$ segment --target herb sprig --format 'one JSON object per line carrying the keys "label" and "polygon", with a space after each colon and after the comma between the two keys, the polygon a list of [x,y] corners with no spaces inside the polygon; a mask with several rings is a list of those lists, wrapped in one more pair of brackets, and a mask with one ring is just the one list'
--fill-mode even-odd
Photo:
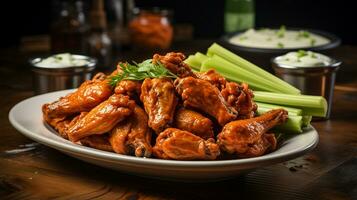
{"label": "herb sprig", "polygon": [[118,73],[118,74],[111,77],[110,78],[109,84],[114,87],[119,82],[122,80],[143,80],[146,78],[161,78],[165,77],[170,78],[177,78],[177,76],[173,73],[167,69],[165,67],[162,63],[158,62],[157,61],[154,65],[151,58],[140,63],[135,63],[137,62],[133,61],[133,64],[127,63],[120,63],[119,65],[122,71],[122,72]]}
{"label": "herb sprig", "polygon": [[298,49],[297,54],[298,59],[308,55],[308,53],[304,50],[299,50]]}
{"label": "herb sprig", "polygon": [[278,38],[283,38],[285,36],[286,28],[283,24],[278,31],[277,30],[276,34]]}
{"label": "herb sprig", "polygon": [[299,32],[297,37],[300,38],[309,38],[310,37],[310,33],[307,31],[302,30],[300,31]]}

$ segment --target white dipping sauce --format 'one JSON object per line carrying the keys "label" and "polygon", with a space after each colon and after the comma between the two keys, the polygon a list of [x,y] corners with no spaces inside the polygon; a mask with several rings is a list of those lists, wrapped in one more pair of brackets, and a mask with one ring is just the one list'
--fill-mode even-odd
{"label": "white dipping sauce", "polygon": [[72,54],[68,53],[64,53],[62,54],[57,54],[46,58],[35,64],[36,67],[51,68],[57,68],[74,67],[83,66],[88,64],[90,62],[86,59],[75,58]]}
{"label": "white dipping sauce", "polygon": [[299,67],[310,67],[323,66],[327,66],[331,64],[331,59],[328,57],[322,54],[317,53],[310,51],[306,51],[300,50],[296,52],[290,52],[282,56],[277,57],[275,60],[276,63],[282,65],[286,66]]}
{"label": "white dipping sauce", "polygon": [[329,39],[319,35],[306,31],[300,30],[302,31],[294,30],[285,30],[285,27],[281,27],[280,29],[262,29],[260,30],[250,29],[243,33],[232,37],[229,41],[230,43],[242,46],[260,48],[282,49],[293,48],[303,48],[317,46],[327,44],[331,41]]}

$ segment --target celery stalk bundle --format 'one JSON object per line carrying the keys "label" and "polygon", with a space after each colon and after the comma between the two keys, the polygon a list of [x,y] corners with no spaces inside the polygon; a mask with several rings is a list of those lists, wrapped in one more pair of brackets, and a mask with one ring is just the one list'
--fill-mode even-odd
{"label": "celery stalk bundle", "polygon": [[319,117],[323,117],[326,115],[327,109],[327,103],[324,97],[320,96],[304,95],[292,95],[273,93],[267,92],[255,91],[254,94],[254,100],[258,102],[281,105],[286,106],[290,106],[298,108],[301,108],[303,112],[303,115],[310,115]]}
{"label": "celery stalk bundle", "polygon": [[184,61],[196,71],[204,72],[213,69],[229,80],[240,83],[247,83],[254,92],[254,100],[257,102],[258,108],[257,114],[260,115],[272,109],[283,108],[289,112],[289,118],[286,123],[277,127],[277,129],[284,131],[298,133],[302,132],[302,127],[309,125],[312,116],[322,117],[326,116],[327,106],[326,100],[322,96],[301,95],[299,90],[275,76],[217,44],[215,43],[209,47],[206,55],[199,52],[193,55],[191,55]]}
{"label": "celery stalk bundle", "polygon": [[207,54],[213,56],[211,55],[216,55],[220,56],[230,62],[235,64],[238,68],[244,69],[261,77],[259,80],[275,83],[275,87],[282,93],[293,94],[299,94],[300,90],[292,86],[284,81],[264,70],[244,59],[233,53],[219,45],[215,43],[208,48],[208,50]]}

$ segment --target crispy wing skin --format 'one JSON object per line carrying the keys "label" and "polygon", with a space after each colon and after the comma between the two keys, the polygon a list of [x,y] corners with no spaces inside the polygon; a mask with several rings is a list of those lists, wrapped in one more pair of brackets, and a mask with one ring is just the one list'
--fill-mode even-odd
{"label": "crispy wing skin", "polygon": [[111,152],[114,150],[109,142],[109,138],[108,134],[104,134],[102,135],[91,135],[87,137],[82,138],[80,141],[80,143],[84,146],[86,146],[101,150],[105,151],[109,151]]}
{"label": "crispy wing skin", "polygon": [[227,82],[224,89],[221,90],[221,93],[224,98],[229,105],[235,108],[238,112],[238,118],[241,119],[248,119],[254,117],[257,106],[253,99],[254,96],[252,91],[248,88],[248,85],[244,83],[240,85],[238,83],[232,82]]}
{"label": "crispy wing skin", "polygon": [[174,128],[169,128],[164,131],[157,137],[155,146],[153,147],[153,151],[154,155],[158,158],[166,159],[183,160],[214,160],[219,156],[220,152],[219,147],[212,138],[205,140],[189,132]]}
{"label": "crispy wing skin", "polygon": [[238,119],[246,119],[254,117],[257,106],[253,100],[254,94],[249,88],[247,84],[243,83],[240,86],[238,83],[226,81],[224,77],[215,71],[216,70],[211,69],[206,72],[202,73],[197,73],[198,78],[208,81],[215,86],[220,90],[222,95],[228,104],[233,107],[238,111]]}
{"label": "crispy wing skin", "polygon": [[57,130],[61,137],[63,137],[65,139],[69,139],[67,133],[67,129],[76,123],[78,120],[83,118],[88,112],[82,112],[79,114],[72,118],[70,117],[64,118],[66,119],[57,124],[54,128]]}
{"label": "crispy wing skin", "polygon": [[222,126],[231,121],[237,118],[237,111],[233,107],[229,106],[217,88],[211,84],[207,81],[190,77],[184,78],[175,80],[175,86],[177,91],[181,96],[185,107],[191,107],[202,111],[212,116],[217,119],[218,123]]}
{"label": "crispy wing skin", "polygon": [[109,139],[110,145],[111,143],[113,149],[116,153],[128,155],[134,155],[138,157],[150,157],[152,153],[152,148],[150,143],[151,141],[151,131],[148,125],[148,117],[144,110],[138,106],[136,106],[132,114],[124,121],[118,123],[110,133]]}
{"label": "crispy wing skin", "polygon": [[199,79],[205,80],[209,82],[213,85],[217,87],[220,91],[225,88],[225,86],[227,82],[225,78],[214,70],[215,69],[211,69],[205,72],[201,72],[197,73],[196,74]]}
{"label": "crispy wing skin", "polygon": [[222,131],[218,134],[217,139],[217,143],[220,147],[221,150],[226,152],[230,154],[234,154],[240,157],[253,157],[262,155],[269,150],[274,150],[276,147],[276,140],[274,134],[265,134],[267,131],[277,125],[284,123],[287,120],[288,112],[282,109],[277,109],[266,113],[265,114],[255,118],[234,121],[229,123],[224,126]]}
{"label": "crispy wing skin", "polygon": [[136,96],[140,96],[141,90],[141,84],[139,81],[127,80],[121,80],[116,86],[114,92],[117,94],[122,94],[127,95],[131,97]]}
{"label": "crispy wing skin", "polygon": [[59,118],[50,118],[44,115],[44,121],[57,131],[62,138],[67,139],[68,139],[68,137],[65,131],[68,128],[71,121],[71,120],[72,119],[63,117]]}
{"label": "crispy wing skin", "polygon": [[275,150],[277,145],[277,142],[276,138],[274,134],[263,134],[261,138],[254,143],[250,145],[250,146],[244,154],[240,154],[239,157],[244,158],[254,157],[263,155],[264,154]]}
{"label": "crispy wing skin", "polygon": [[183,53],[175,52],[171,52],[164,55],[154,54],[153,59],[153,63],[161,62],[166,68],[179,77],[184,77],[191,76],[196,77],[196,76],[191,69],[187,64],[183,62],[185,60],[185,56]]}
{"label": "crispy wing skin", "polygon": [[204,139],[214,138],[213,125],[212,121],[206,117],[199,113],[188,109],[182,108],[181,108],[176,111],[174,119],[174,124],[173,126],[179,129],[190,132]]}
{"label": "crispy wing skin", "polygon": [[103,134],[110,131],[117,123],[123,120],[130,115],[135,106],[135,102],[127,96],[122,95],[118,94],[115,94],[111,96],[110,95],[109,99],[103,102],[94,108],[87,114],[82,118],[72,125],[67,129],[67,135],[71,141],[75,142],[85,137],[96,134]]}
{"label": "crispy wing skin", "polygon": [[99,73],[91,80],[85,81],[76,91],[64,97],[61,97],[59,100],[49,104],[44,104],[42,108],[43,112],[50,118],[56,118],[69,116],[78,113],[85,111],[89,111],[90,110],[105,100],[112,94],[112,87],[108,84],[108,80],[103,73]]}
{"label": "crispy wing skin", "polygon": [[81,113],[80,115],[74,116],[64,117],[52,118],[48,116],[48,113],[43,110],[43,118],[46,123],[56,130],[61,137],[65,139],[68,139],[68,136],[66,132],[68,127],[72,124],[77,121],[79,117],[84,116],[82,115],[86,113]]}
{"label": "crispy wing skin", "polygon": [[168,127],[168,125],[172,123],[175,109],[178,101],[178,99],[175,94],[175,90],[172,82],[170,79],[162,78],[155,78],[153,79],[145,79],[142,85],[141,90],[141,94],[140,98],[143,103],[146,113],[148,114],[149,120],[148,124],[156,133],[160,133],[163,130]]}

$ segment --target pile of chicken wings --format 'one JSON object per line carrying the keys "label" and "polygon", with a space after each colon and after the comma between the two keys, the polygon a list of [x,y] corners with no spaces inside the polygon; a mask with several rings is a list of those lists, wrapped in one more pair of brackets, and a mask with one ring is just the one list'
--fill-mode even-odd
{"label": "pile of chicken wings", "polygon": [[178,77],[174,80],[170,78],[148,78],[142,81],[122,80],[114,87],[109,84],[110,77],[122,72],[119,66],[111,75],[99,73],[90,80],[84,82],[76,91],[58,99],[57,101],[43,105],[42,109],[44,121],[53,128],[64,138],[76,143],[102,150],[115,152],[119,154],[177,160],[212,160],[221,159],[227,156],[231,158],[243,158],[260,156],[277,149],[277,141],[274,134],[269,132],[274,126],[284,123],[287,119],[287,111],[280,109],[273,110],[255,118],[257,106],[253,100],[253,94],[246,83],[240,84],[228,81],[213,69],[203,73],[196,73],[184,62],[185,56],[181,53],[170,52],[165,55],[154,54],[152,63],[159,62]]}

